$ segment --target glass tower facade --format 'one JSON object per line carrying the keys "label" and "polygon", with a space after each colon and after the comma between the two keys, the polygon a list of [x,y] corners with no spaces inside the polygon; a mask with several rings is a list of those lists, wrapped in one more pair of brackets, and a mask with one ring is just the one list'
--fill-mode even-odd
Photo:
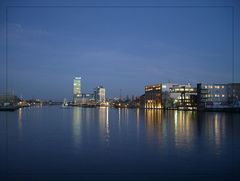
{"label": "glass tower facade", "polygon": [[105,88],[102,86],[97,86],[99,87],[95,88],[94,95],[96,96],[94,96],[96,101],[102,103],[100,102],[105,102]]}
{"label": "glass tower facade", "polygon": [[73,81],[73,91],[74,97],[79,97],[81,93],[81,77],[75,77]]}

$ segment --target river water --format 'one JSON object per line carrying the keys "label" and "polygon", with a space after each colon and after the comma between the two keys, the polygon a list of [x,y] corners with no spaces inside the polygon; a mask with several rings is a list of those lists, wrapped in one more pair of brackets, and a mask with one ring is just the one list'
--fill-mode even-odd
{"label": "river water", "polygon": [[63,108],[57,106],[28,107],[14,112],[0,112],[0,180],[96,180],[175,180],[236,180],[240,178],[240,113],[220,113],[210,112],[200,113],[189,111],[173,111],[130,109],[96,108],[81,108],[77,107]]}

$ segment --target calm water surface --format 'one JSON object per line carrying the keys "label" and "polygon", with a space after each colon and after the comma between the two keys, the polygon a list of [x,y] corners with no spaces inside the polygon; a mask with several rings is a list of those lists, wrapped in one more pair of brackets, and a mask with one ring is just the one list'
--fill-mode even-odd
{"label": "calm water surface", "polygon": [[157,179],[172,180],[182,179],[187,180],[204,180],[208,179],[229,180],[239,180],[240,162],[240,113],[202,113],[192,112],[130,109],[94,108],[82,108],[74,107],[65,109],[55,106],[51,107],[36,107],[20,109],[15,112],[0,112],[0,142],[1,146],[0,153],[0,175],[2,179],[17,180],[33,180],[37,178],[41,180],[62,180],[76,179],[95,180],[101,179],[110,180],[114,179],[125,180]]}

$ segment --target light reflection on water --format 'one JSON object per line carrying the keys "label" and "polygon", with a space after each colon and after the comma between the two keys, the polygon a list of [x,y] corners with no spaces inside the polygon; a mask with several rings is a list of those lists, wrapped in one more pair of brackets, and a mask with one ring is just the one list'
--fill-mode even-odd
{"label": "light reflection on water", "polygon": [[22,128],[22,111],[23,113],[22,109],[24,108],[19,108],[18,111],[18,127],[20,131]]}
{"label": "light reflection on water", "polygon": [[[148,137],[148,141],[152,143],[152,140],[158,140],[158,143],[162,146],[167,143],[170,144],[174,143],[176,149],[184,150],[189,151],[198,144],[199,139],[203,139],[214,151],[218,155],[221,151],[221,144],[223,144],[226,136],[226,113],[198,113],[202,114],[201,119],[198,119],[197,112],[185,111],[168,111],[168,112],[160,110],[145,110],[146,131]],[[197,133],[199,129],[202,130],[200,137]]]}
{"label": "light reflection on water", "polygon": [[[186,170],[198,174],[203,173],[200,171],[210,169],[209,173],[226,171],[227,173],[231,167],[233,120],[235,125],[235,136],[239,138],[239,114],[217,113],[200,113],[188,111],[173,111],[153,110],[131,109],[114,109],[105,107],[95,108],[86,108],[74,107],[66,109],[62,109],[58,107],[41,107],[43,108],[19,109],[17,112],[9,113],[9,148],[12,162],[9,164],[12,169],[23,171],[30,170],[37,173],[41,170],[47,172],[63,170],[67,173],[75,172],[93,173],[98,169],[98,173],[108,172],[121,173],[128,173],[128,169],[133,173],[158,173],[161,169],[165,173],[173,172],[186,173]],[[42,154],[44,158],[38,156]],[[95,168],[92,172],[90,168]],[[45,166],[50,163],[50,166]]]}
{"label": "light reflection on water", "polygon": [[73,138],[74,146],[75,144],[76,148],[78,148],[81,142],[82,137],[81,133],[82,125],[82,109],[77,107],[74,107],[73,110],[73,119],[72,123],[73,122],[72,126],[73,132]]}
{"label": "light reflection on water", "polygon": [[[131,132],[131,135],[136,136],[136,141],[139,141],[141,134],[142,138],[146,133],[146,140],[150,145],[153,144],[157,145],[158,149],[166,149],[170,145],[179,150],[190,151],[196,147],[202,136],[217,155],[221,152],[221,145],[225,138],[226,134],[226,115],[223,113],[201,113],[201,119],[195,111],[174,111],[152,110],[144,110],[138,109],[134,110],[124,109],[111,109],[107,107],[102,107],[94,109],[90,108],[82,108],[74,107],[73,110],[72,123],[73,142],[77,149],[80,145],[82,140],[89,140],[92,134],[99,133],[99,136],[95,137],[96,140],[102,140],[102,144],[108,145],[115,140],[111,140],[111,136],[117,137],[121,140],[121,135]],[[198,133],[200,129],[202,131]]]}
{"label": "light reflection on water", "polygon": [[23,108],[19,108],[18,111],[18,126],[19,140],[22,140],[22,135],[23,123],[23,119],[22,121],[23,117]]}
{"label": "light reflection on water", "polygon": [[94,131],[99,132],[99,138],[104,142],[108,143],[110,138],[109,119],[109,108],[107,107],[102,107],[95,109],[89,108],[73,107],[73,109],[72,113],[73,113],[72,119],[73,125],[72,123],[73,142],[76,148],[80,148],[81,141],[84,139],[89,139],[90,136],[91,138],[91,133]]}
{"label": "light reflection on water", "polygon": [[109,131],[110,133],[109,128],[109,108],[107,107],[100,107],[98,110],[97,108],[99,116],[100,130],[100,136],[101,136],[103,141],[105,141],[108,145],[110,137]]}
{"label": "light reflection on water", "polygon": [[[228,119],[224,113],[206,113],[203,118],[204,118],[205,122],[207,122],[208,123],[204,125],[204,132],[206,136],[207,137],[208,137],[209,144],[211,144],[212,148],[215,152],[217,155],[221,153],[221,148],[223,145],[221,144],[224,144],[226,137],[226,127]],[[228,133],[231,135],[231,132]],[[229,121],[228,124],[230,123]]]}

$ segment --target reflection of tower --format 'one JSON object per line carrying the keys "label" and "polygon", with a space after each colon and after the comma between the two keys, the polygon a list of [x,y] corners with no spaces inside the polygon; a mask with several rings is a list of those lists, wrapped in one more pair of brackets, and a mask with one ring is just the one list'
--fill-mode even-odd
{"label": "reflection of tower", "polygon": [[109,133],[109,122],[108,113],[109,115],[108,110],[108,106],[107,108],[105,107],[100,107],[99,110],[99,118],[100,128],[100,132],[104,139],[104,142],[105,140],[108,144],[110,136]]}
{"label": "reflection of tower", "polygon": [[82,112],[81,108],[77,107],[74,107],[73,110],[72,122],[73,138],[74,145],[77,149],[80,145],[82,137],[81,139],[81,133],[82,119],[82,115],[81,110]]}

